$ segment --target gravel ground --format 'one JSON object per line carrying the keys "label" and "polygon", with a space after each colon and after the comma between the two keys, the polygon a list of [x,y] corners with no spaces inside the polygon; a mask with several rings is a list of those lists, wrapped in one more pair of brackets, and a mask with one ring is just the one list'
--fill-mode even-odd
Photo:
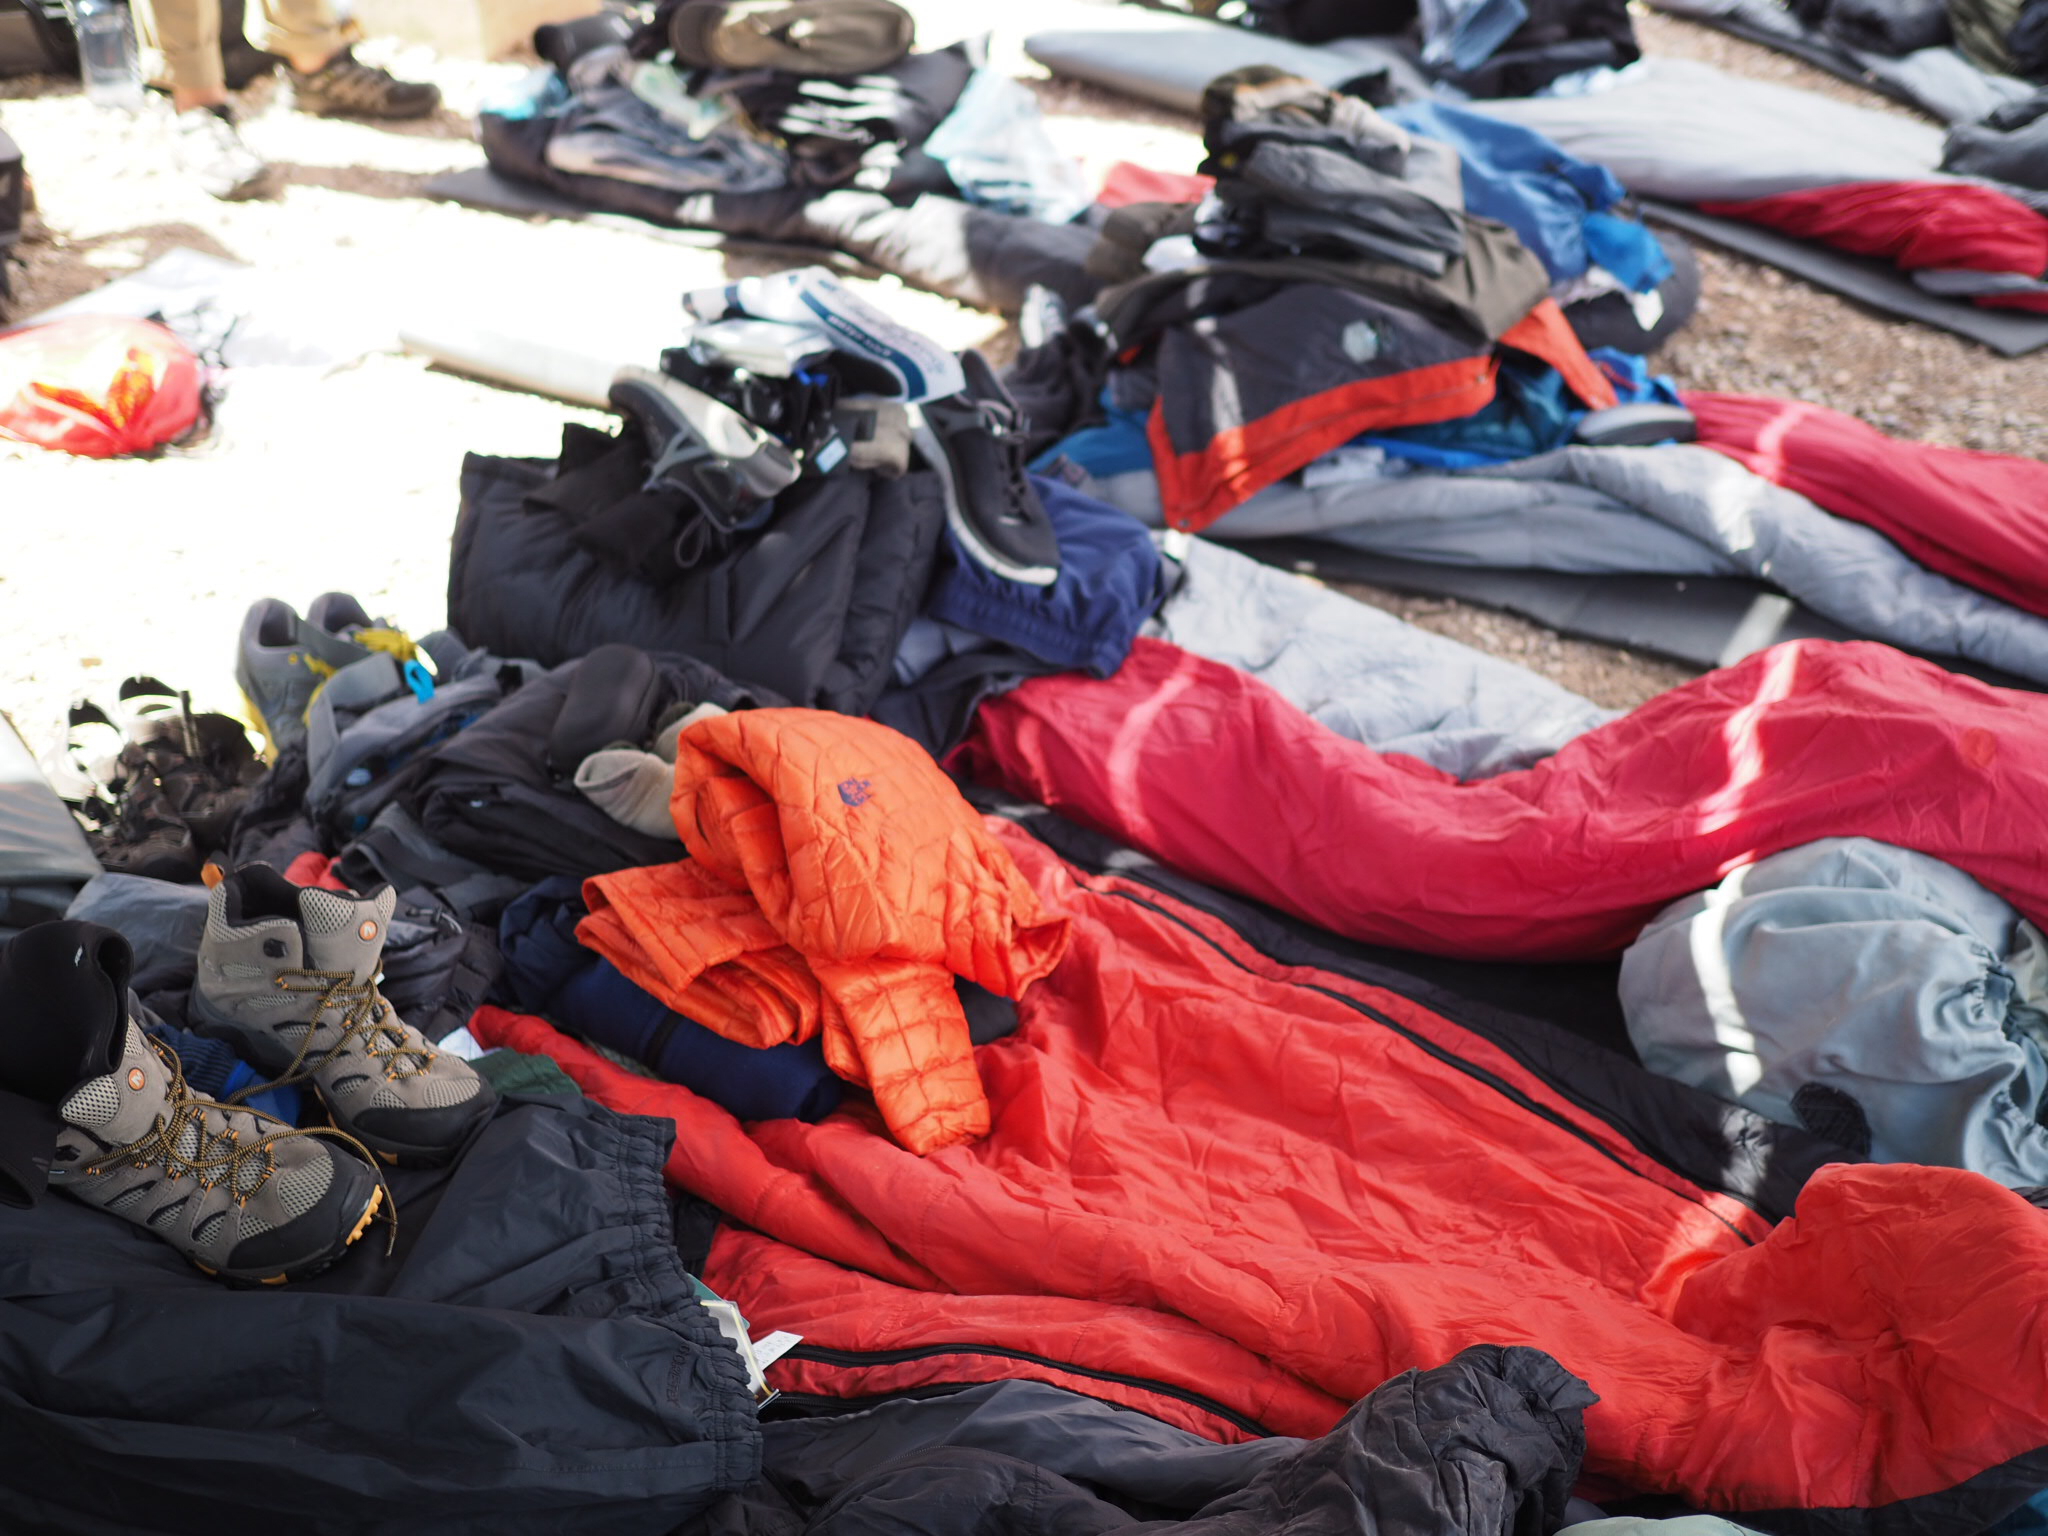
{"label": "gravel ground", "polygon": [[[535,313],[577,317],[643,359],[665,342],[677,291],[775,265],[756,253],[693,249],[591,224],[513,219],[424,201],[418,191],[432,174],[479,162],[469,120],[479,102],[520,76],[530,60],[483,64],[370,45],[368,55],[441,85],[449,104],[434,120],[390,129],[296,116],[265,81],[245,92],[246,135],[287,177],[277,202],[222,206],[185,184],[172,168],[163,114],[132,121],[92,109],[69,82],[0,80],[0,121],[22,146],[41,201],[41,221],[18,253],[16,313],[27,314],[79,294],[181,245],[251,263],[315,297],[323,315],[382,339],[361,361],[332,371],[266,370],[237,379],[210,440],[152,461],[93,463],[0,444],[9,548],[0,566],[0,702],[37,750],[57,739],[68,700],[84,691],[109,700],[120,677],[146,670],[192,688],[199,705],[233,706],[230,663],[241,614],[253,599],[273,594],[299,605],[337,587],[420,632],[442,621],[447,536],[462,452],[549,455],[564,421],[598,416],[432,369],[388,343],[408,315]],[[1708,248],[1701,313],[1657,361],[1685,386],[1791,394],[1854,412],[1899,435],[2035,455],[2048,448],[2048,361],[2000,359],[1965,341],[1879,318],[1768,269]],[[1692,675],[1685,667],[1583,641],[1464,604],[1346,585],[1352,595],[1543,673],[1614,708],[1632,705]],[[1200,152],[1191,120],[1070,81],[1034,81],[1057,141],[1097,173],[1118,159],[1191,170]],[[1638,17],[1645,51],[1688,56],[1892,111],[1900,109],[1786,58],[1668,17]],[[1014,344],[1002,321],[883,279],[856,280],[878,304],[953,346]],[[922,37],[929,43],[988,25],[990,12],[968,0],[917,0]],[[998,33],[997,63],[1025,72],[1011,27]]]}

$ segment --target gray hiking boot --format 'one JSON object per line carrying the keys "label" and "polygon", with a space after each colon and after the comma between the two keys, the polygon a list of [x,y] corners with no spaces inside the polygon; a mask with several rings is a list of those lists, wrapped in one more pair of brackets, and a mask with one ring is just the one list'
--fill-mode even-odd
{"label": "gray hiking boot", "polygon": [[229,1041],[243,1057],[279,1084],[311,1081],[336,1126],[388,1162],[417,1167],[445,1162],[496,1106],[496,1094],[463,1059],[438,1051],[401,1019],[377,990],[382,950],[396,895],[387,885],[371,896],[295,886],[267,866],[250,864],[212,889],[190,1008],[202,1033]]}
{"label": "gray hiking boot", "polygon": [[304,619],[286,603],[274,598],[261,599],[246,612],[234,670],[251,716],[276,753],[305,738],[307,712],[314,694],[332,673],[381,649],[407,658],[413,653],[410,643],[383,621],[371,619],[352,596],[331,592],[315,599]]}
{"label": "gray hiking boot", "polygon": [[240,1281],[278,1284],[326,1269],[364,1231],[382,1203],[384,1189],[370,1167],[331,1142],[256,1112],[195,1097],[186,1087],[175,1053],[160,1047],[131,1021],[125,1022],[125,1047],[114,1071],[82,1082],[58,1106],[65,1125],[55,1148],[49,1183],[76,1198],[148,1229],[209,1274]]}

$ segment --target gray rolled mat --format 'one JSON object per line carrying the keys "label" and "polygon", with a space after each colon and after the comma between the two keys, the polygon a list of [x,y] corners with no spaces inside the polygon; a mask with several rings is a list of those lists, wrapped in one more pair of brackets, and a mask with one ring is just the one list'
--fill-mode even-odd
{"label": "gray rolled mat", "polygon": [[[1356,581],[1421,595],[1448,597],[1514,613],[1567,634],[1650,653],[1706,669],[1726,665],[1769,645],[1796,639],[1867,639],[1805,608],[1764,583],[1744,578],[1592,574],[1446,565],[1373,555],[1310,539],[1269,539],[1242,542],[1233,547],[1268,563],[1328,581]],[[2009,673],[1950,657],[1931,657],[1939,666],[2001,687],[2048,691]]]}
{"label": "gray rolled mat", "polygon": [[1025,53],[1057,74],[1078,79],[1180,111],[1197,112],[1204,88],[1217,76],[1248,65],[1268,63],[1331,89],[1384,70],[1391,74],[1395,95],[1402,100],[1428,93],[1427,82],[1398,44],[1368,39],[1352,39],[1316,48],[1275,36],[1197,20],[1174,23],[1052,31],[1032,35],[1025,40]]}
{"label": "gray rolled mat", "polygon": [[1782,270],[1884,312],[1951,331],[2009,357],[2027,354],[2048,344],[2048,315],[2012,310],[1993,310],[1927,293],[1886,262],[1852,255],[1757,226],[1703,213],[1694,209],[1645,198],[1639,200],[1644,216]]}

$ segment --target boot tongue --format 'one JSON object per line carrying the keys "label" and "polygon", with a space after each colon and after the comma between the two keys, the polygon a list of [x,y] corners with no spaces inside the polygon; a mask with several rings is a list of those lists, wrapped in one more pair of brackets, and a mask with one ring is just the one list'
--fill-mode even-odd
{"label": "boot tongue", "polygon": [[145,1136],[168,1107],[169,1072],[132,1020],[125,1023],[125,1046],[115,1071],[81,1082],[58,1107],[62,1118],[112,1147],[126,1145]]}
{"label": "boot tongue", "polygon": [[395,902],[395,892],[387,885],[368,897],[316,888],[302,889],[299,899],[305,949],[304,964],[306,969],[350,973],[358,985],[369,982],[378,972],[388,924]]}

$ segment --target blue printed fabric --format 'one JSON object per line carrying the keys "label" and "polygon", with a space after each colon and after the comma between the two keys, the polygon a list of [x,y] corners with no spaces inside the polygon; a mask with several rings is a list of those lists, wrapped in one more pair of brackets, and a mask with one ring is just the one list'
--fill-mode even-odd
{"label": "blue printed fabric", "polygon": [[[137,1002],[132,1011],[147,1033],[177,1054],[187,1087],[200,1098],[220,1101],[266,1080],[227,1044],[163,1022]],[[245,1106],[296,1126],[303,1109],[300,1088],[291,1084],[254,1093]]]}
{"label": "blue printed fabric", "polygon": [[1417,101],[1388,109],[1384,115],[1416,134],[1450,144],[1458,150],[1463,163],[1462,185],[1468,212],[1506,223],[1543,262],[1554,283],[1580,278],[1595,263],[1635,291],[1649,291],[1672,274],[1671,263],[1651,233],[1640,224],[1607,212],[1627,195],[1622,183],[1606,167],[1578,160],[1536,131],[1473,111],[1434,101]]}
{"label": "blue printed fabric", "polygon": [[[1366,436],[1359,441],[1429,469],[1454,470],[1520,459],[1565,446],[1585,412],[1568,392],[1561,374],[1532,358],[1510,355],[1502,360],[1495,399],[1475,414],[1452,421],[1402,428]],[[1667,377],[1650,375],[1642,357],[1603,347],[1588,353],[1613,383],[1619,403],[1654,402],[1673,405],[1680,403],[1674,382]]]}

